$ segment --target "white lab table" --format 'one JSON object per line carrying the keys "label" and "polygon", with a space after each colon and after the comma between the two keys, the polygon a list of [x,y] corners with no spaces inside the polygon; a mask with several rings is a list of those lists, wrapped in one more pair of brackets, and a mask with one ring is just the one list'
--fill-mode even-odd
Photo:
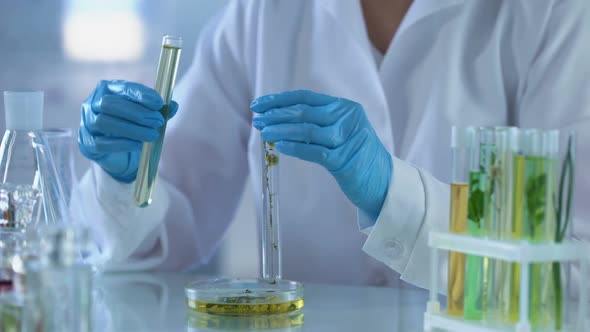
{"label": "white lab table", "polygon": [[[226,321],[218,316],[198,315],[191,315],[185,305],[184,287],[188,282],[200,279],[206,279],[206,276],[172,273],[140,273],[136,274],[106,274],[96,277],[95,284],[94,307],[94,331],[188,331],[193,332],[236,331],[236,325],[245,326],[256,325],[259,329],[245,328],[241,331],[260,331],[353,332],[404,332],[423,331],[423,315],[426,306],[427,292],[416,288],[397,289],[387,288],[305,284],[305,308],[291,317],[274,320],[239,323],[232,321]],[[284,322],[300,322],[302,319],[304,324],[297,326],[290,326]]]}

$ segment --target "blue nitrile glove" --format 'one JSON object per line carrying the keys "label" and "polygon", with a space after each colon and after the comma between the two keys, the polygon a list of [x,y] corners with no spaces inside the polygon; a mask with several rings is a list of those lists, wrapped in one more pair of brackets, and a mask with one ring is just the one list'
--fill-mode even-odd
{"label": "blue nitrile glove", "polygon": [[[79,146],[83,155],[96,162],[110,175],[115,179],[122,182],[129,183],[135,180],[137,172],[142,143],[156,140],[160,136],[157,130],[166,122],[160,111],[164,105],[164,101],[156,91],[141,84],[118,80],[112,81],[101,81],[90,96],[85,100],[81,107],[81,121],[78,140]],[[178,103],[171,101],[170,106],[170,112],[169,119],[173,117],[178,108]]]}
{"label": "blue nitrile glove", "polygon": [[355,102],[341,98],[337,98],[304,90],[296,90],[261,97],[252,102],[251,109],[258,114],[253,120],[254,127],[261,131],[261,136],[264,141],[275,142],[279,152],[322,165],[334,176],[342,190],[353,203],[375,220],[380,212],[387,193],[393,170],[393,162],[390,155],[376,135],[361,105]]}

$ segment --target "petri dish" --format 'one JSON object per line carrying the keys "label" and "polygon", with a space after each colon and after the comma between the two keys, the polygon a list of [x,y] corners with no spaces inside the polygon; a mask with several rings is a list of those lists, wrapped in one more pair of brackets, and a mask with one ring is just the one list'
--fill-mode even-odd
{"label": "petri dish", "polygon": [[304,313],[301,311],[296,311],[287,314],[275,315],[236,316],[223,316],[194,312],[190,312],[187,316],[187,331],[197,331],[201,332],[206,331],[245,331],[260,330],[272,332],[277,331],[284,332],[295,331],[299,331],[304,322]]}
{"label": "petri dish", "polygon": [[281,315],[301,310],[304,306],[303,284],[302,283],[280,279],[273,283],[260,279],[231,279],[222,278],[210,280],[198,281],[188,284],[185,288],[186,302],[187,306],[191,311],[213,315],[236,316]]}

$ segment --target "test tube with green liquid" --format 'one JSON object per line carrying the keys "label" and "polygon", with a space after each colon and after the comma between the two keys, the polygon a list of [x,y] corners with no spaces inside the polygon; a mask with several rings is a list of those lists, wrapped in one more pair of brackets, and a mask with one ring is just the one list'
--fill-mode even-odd
{"label": "test tube with green liquid", "polygon": [[[490,191],[489,170],[489,166],[494,157],[493,138],[494,140],[494,128],[484,127],[478,129],[479,146],[472,150],[473,155],[470,159],[471,163],[469,177],[469,191],[467,221],[467,233],[472,236],[477,237],[487,237],[490,231],[489,218],[490,209],[488,208]],[[482,320],[486,310],[488,294],[489,272],[490,260],[486,257],[471,255],[467,255],[466,264],[465,298],[464,303],[464,318],[470,320]]]}
{"label": "test tube with green liquid", "polygon": [[[157,176],[157,172],[166,128],[166,122],[159,130],[159,136],[157,140],[153,142],[145,142],[142,148],[134,191],[135,200],[138,207],[146,207],[151,203],[153,190]],[[167,35],[163,37],[162,48],[157,73],[155,88],[165,102],[164,106],[160,111],[167,122],[169,115],[169,107],[171,100],[176,79],[182,44],[182,38],[174,36]]]}

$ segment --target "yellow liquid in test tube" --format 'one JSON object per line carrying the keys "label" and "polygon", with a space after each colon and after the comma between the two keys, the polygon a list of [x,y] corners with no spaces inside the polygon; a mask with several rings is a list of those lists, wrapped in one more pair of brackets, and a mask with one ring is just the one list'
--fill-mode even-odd
{"label": "yellow liquid in test tube", "polygon": [[[447,314],[455,316],[462,316],[464,312],[465,269],[465,262],[466,258],[465,254],[449,251],[448,279]],[[465,233],[467,230],[467,209],[469,190],[468,184],[458,184],[452,183],[451,188],[450,226],[451,233]]]}
{"label": "yellow liquid in test tube", "polygon": [[[153,190],[157,176],[157,172],[166,128],[166,122],[159,130],[159,136],[157,140],[153,142],[145,142],[143,145],[135,184],[134,193],[136,204],[140,207],[145,207],[151,204]],[[167,123],[169,115],[169,108],[176,79],[182,44],[182,38],[171,36],[164,36],[157,74],[155,89],[160,95],[166,104],[160,111]]]}
{"label": "yellow liquid in test tube", "polygon": [[[523,206],[524,192],[521,188],[524,188],[524,169],[525,161],[523,156],[514,157],[514,200],[513,207],[514,205],[512,228],[512,238],[519,241],[523,235],[523,211],[521,207]],[[520,264],[515,263],[511,263],[510,280],[509,322],[516,323],[519,319],[520,283]]]}

